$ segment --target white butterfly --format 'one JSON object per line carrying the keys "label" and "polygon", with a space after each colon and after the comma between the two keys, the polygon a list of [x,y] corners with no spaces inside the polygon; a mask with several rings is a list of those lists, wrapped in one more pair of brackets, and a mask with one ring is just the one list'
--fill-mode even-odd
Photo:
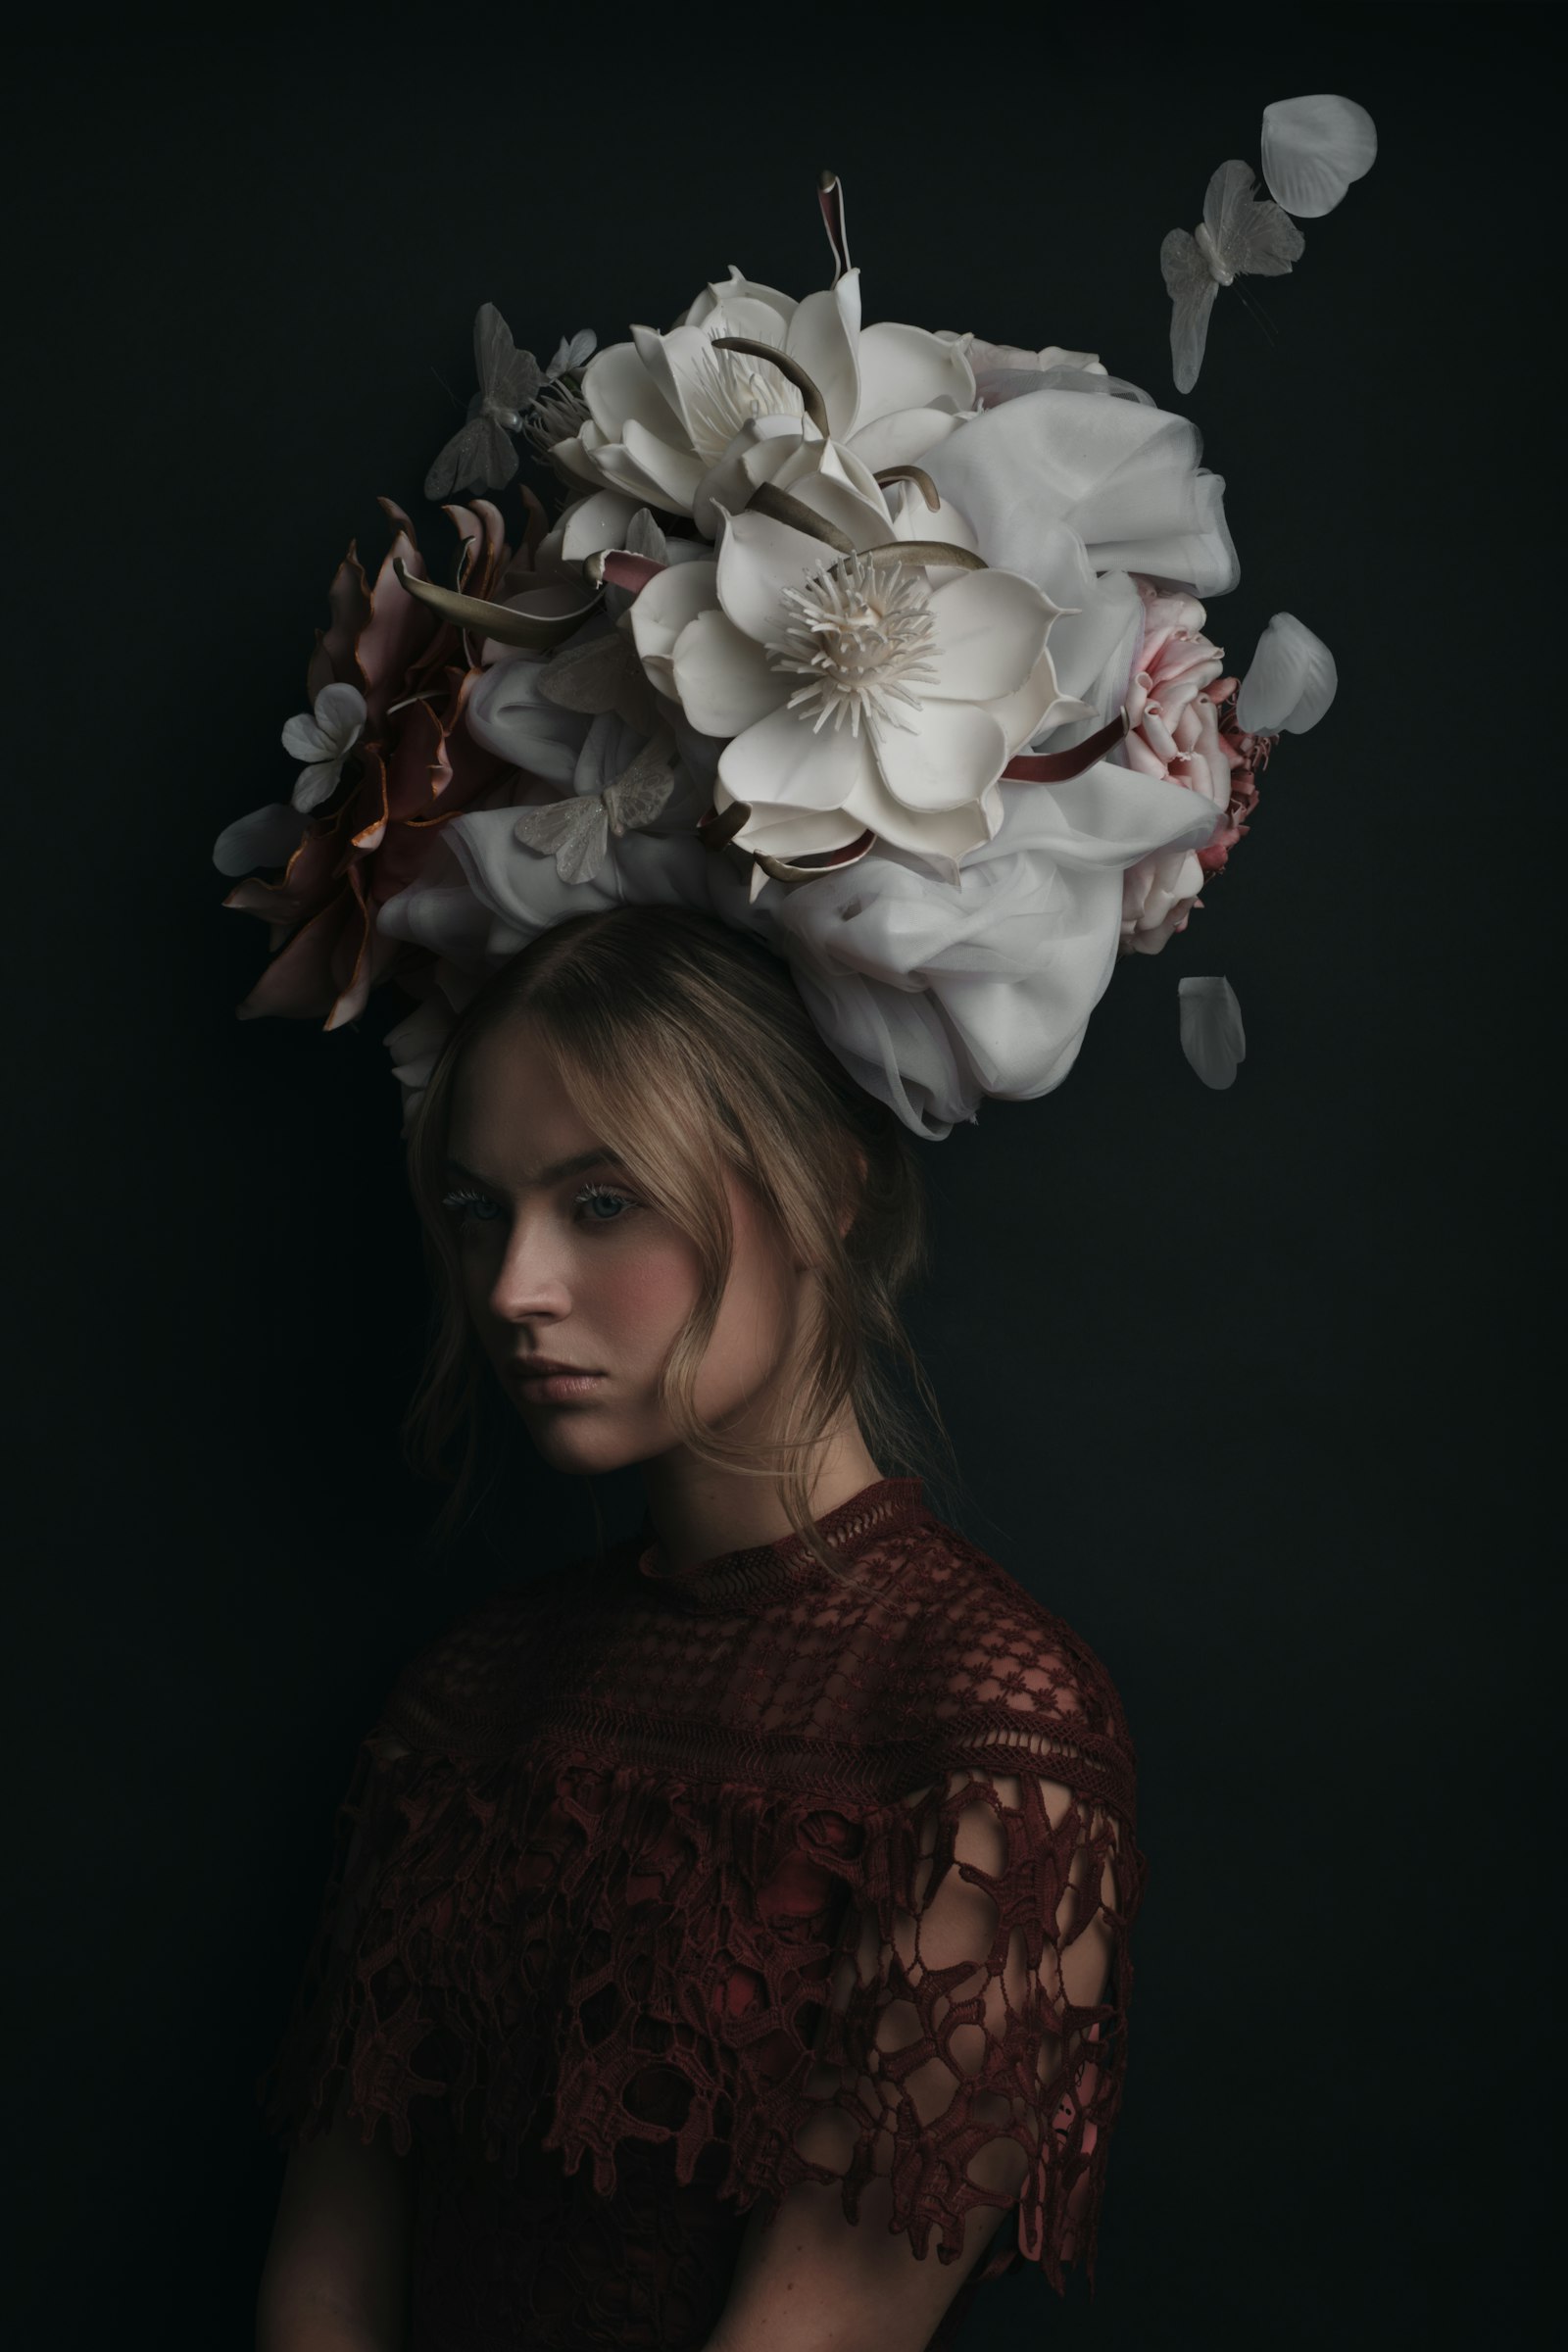
{"label": "white butterfly", "polygon": [[668,800],[675,785],[676,747],[668,729],[659,729],[616,780],[600,793],[574,794],[563,800],[519,811],[512,830],[515,841],[542,853],[554,852],[559,878],[569,883],[594,879],[608,857],[612,832],[617,837],[654,819]]}
{"label": "white butterfly", "polygon": [[1194,234],[1178,228],[1167,233],[1160,248],[1161,270],[1173,306],[1170,335],[1175,386],[1182,394],[1191,391],[1197,381],[1205,348],[1209,314],[1220,285],[1231,285],[1239,274],[1285,275],[1304,249],[1304,235],[1272,199],[1255,197],[1256,174],[1244,161],[1232,160],[1221,165],[1211,176],[1204,202],[1202,222]]}
{"label": "white butterfly", "polygon": [[505,487],[518,471],[519,460],[510,436],[522,428],[523,416],[544,381],[537,360],[530,352],[518,350],[498,309],[488,302],[477,313],[474,329],[475,367],[481,388],[470,400],[466,423],[441,450],[430,467],[424,485],[425,496],[437,502],[473,483],[493,490]]}
{"label": "white butterfly", "polygon": [[1238,999],[1224,976],[1183,977],[1179,982],[1180,1033],[1184,1055],[1205,1085],[1218,1091],[1231,1087],[1247,1050]]}

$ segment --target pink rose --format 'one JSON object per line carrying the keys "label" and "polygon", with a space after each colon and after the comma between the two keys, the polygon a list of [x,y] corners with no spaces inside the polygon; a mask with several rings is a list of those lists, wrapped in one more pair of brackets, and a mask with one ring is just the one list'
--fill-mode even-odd
{"label": "pink rose", "polygon": [[1127,764],[1139,773],[1171,780],[1209,799],[1215,810],[1215,835],[1202,852],[1159,852],[1141,859],[1124,871],[1120,953],[1155,954],[1187,925],[1206,873],[1223,870],[1231,848],[1245,834],[1257,795],[1252,771],[1265,765],[1275,738],[1246,735],[1233,726],[1238,679],[1223,675],[1223,650],[1203,637],[1204,607],[1191,595],[1158,593],[1150,581],[1133,574],[1144,608],[1144,635],[1126,700],[1131,727],[1124,746]]}

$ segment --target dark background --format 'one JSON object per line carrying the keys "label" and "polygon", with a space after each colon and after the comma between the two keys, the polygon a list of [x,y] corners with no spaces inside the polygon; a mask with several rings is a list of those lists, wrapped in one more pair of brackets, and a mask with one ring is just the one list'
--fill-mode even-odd
{"label": "dark background", "polygon": [[[424,1295],[384,1035],[407,1005],[382,990],[356,1032],[233,1017],[267,956],[263,925],[222,908],[212,840],[292,779],[278,743],[348,539],[379,558],[378,491],[407,505],[437,564],[450,544],[420,483],[469,391],[472,314],[488,298],[543,359],[565,331],[666,323],[727,264],[803,295],[831,277],[814,174],[838,168],[868,315],[1087,349],[1201,425],[1243,563],[1207,624],[1241,671],[1271,612],[1299,613],[1339,657],[1336,706],[1275,754],[1253,828],[1182,940],[1119,969],[1066,1085],[926,1148],[937,1265],[908,1321],[953,1431],[968,1493],[932,1499],[1101,1651],[1129,1707],[1152,1872],[1095,2306],[1020,2271],[981,2297],[969,2344],[1423,2346],[1537,2338],[1559,1955],[1544,1938],[1559,1852],[1539,1806],[1557,1696],[1544,1449],[1544,1076],[1558,850],[1532,804],[1561,789],[1554,701],[1560,428],[1544,266],[1562,197],[1544,42],[1558,11],[1519,7],[888,12],[555,9],[375,16],[197,38],[77,17],[11,51],[11,644],[8,919],[17,1446],[8,2099],[24,2161],[9,2192],[24,2343],[245,2347],[281,2168],[251,2108],[304,1955],[352,1752],[402,1661],[464,1605],[593,1540],[588,1494],[536,1463],[525,1439],[446,1568],[420,1543],[441,1496],[399,1464],[396,1426],[418,1370]],[[1222,292],[1197,391],[1173,393],[1157,250],[1231,154],[1256,162],[1264,103],[1326,88],[1370,108],[1381,152],[1285,279],[1250,282],[1277,339]],[[1222,971],[1241,997],[1250,1054],[1232,1091],[1209,1093],[1178,1050],[1177,978]],[[632,1472],[603,1489],[612,1535],[636,1523]]]}

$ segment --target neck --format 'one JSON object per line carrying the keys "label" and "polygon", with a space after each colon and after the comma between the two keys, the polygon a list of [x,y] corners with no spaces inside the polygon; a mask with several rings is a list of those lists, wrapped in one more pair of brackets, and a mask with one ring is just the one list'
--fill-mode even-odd
{"label": "neck", "polygon": [[[727,1552],[778,1541],[791,1533],[790,1521],[774,1486],[697,1459],[683,1446],[642,1464],[647,1506],[669,1571],[678,1574]],[[847,1405],[838,1425],[825,1438],[814,1468],[810,1492],[810,1513],[817,1520],[884,1476],[869,1454],[854,1411]]]}

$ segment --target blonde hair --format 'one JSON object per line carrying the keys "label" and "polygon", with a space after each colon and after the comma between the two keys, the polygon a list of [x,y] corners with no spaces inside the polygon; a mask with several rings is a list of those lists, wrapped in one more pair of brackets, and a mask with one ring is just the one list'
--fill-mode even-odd
{"label": "blonde hair", "polygon": [[[775,1484],[791,1527],[819,1564],[843,1575],[808,1507],[815,1455],[847,1401],[883,1475],[925,1475],[913,1422],[887,1372],[891,1361],[906,1366],[956,1483],[952,1443],[896,1303],[929,1262],[928,1213],[915,1138],[839,1063],[810,1019],[788,964],[759,941],[695,908],[634,905],[573,916],[540,935],[490,978],[460,1013],[411,1123],[406,1157],[433,1293],[427,1359],[401,1427],[406,1461],[417,1474],[454,1487],[429,1538],[439,1549],[454,1536],[478,1463],[480,1403],[493,1378],[467,1310],[457,1239],[443,1206],[453,1088],[466,1050],[523,1012],[580,1115],[622,1159],[639,1192],[694,1245],[701,1270],[701,1295],[662,1365],[659,1396],[674,1430],[700,1459]],[[727,1284],[734,1245],[724,1169],[743,1180],[792,1257],[818,1270],[817,1301],[782,1437],[737,1442],[699,1419],[693,1394]],[[461,1434],[465,1447],[456,1474],[445,1465],[448,1443]],[[604,1526],[590,1479],[600,1547]]]}

